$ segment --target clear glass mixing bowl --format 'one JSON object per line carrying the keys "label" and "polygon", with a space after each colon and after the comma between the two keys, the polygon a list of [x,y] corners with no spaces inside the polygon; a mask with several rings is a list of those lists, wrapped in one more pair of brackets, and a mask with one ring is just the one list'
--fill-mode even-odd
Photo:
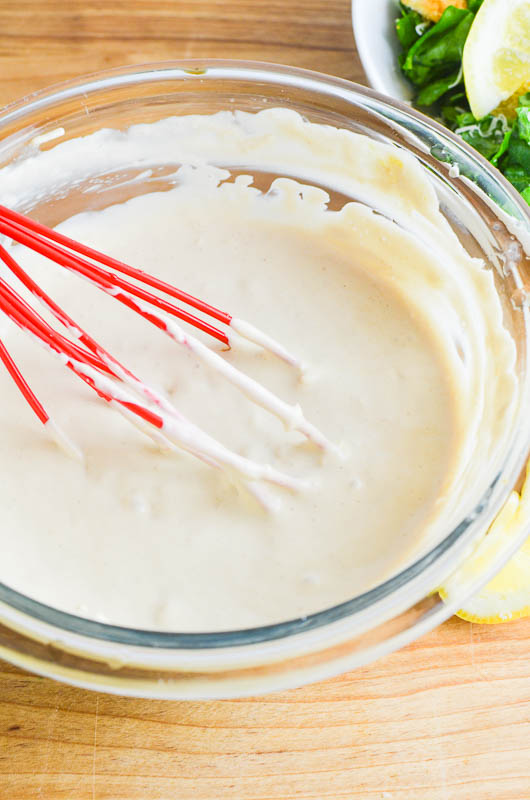
{"label": "clear glass mixing bowl", "polygon": [[[518,408],[501,469],[496,468],[481,499],[436,547],[399,574],[361,596],[315,614],[266,627],[217,633],[181,634],[122,628],[87,620],[53,609],[0,584],[0,656],[32,671],[83,686],[130,695],[175,698],[198,698],[240,696],[294,686],[348,670],[391,652],[441,623],[498,571],[528,534],[526,530],[501,553],[488,572],[466,586],[450,606],[442,603],[434,590],[476,546],[518,479],[530,447],[530,384],[528,362],[529,321],[526,307],[512,303],[513,295],[530,281],[530,261],[524,257],[509,269],[494,269],[496,256],[501,264],[512,237],[506,224],[522,239],[530,236],[529,209],[506,181],[480,155],[439,125],[405,106],[349,82],[301,70],[256,63],[220,61],[203,62],[189,61],[127,68],[89,76],[31,96],[3,110],[0,116],[0,167],[33,156],[35,152],[106,127],[122,129],[139,122],[151,122],[173,115],[212,112],[232,108],[254,111],[273,106],[292,108],[311,120],[346,128],[401,147],[416,155],[432,179],[447,217],[452,220],[465,247],[492,265],[506,321],[517,347]],[[90,175],[84,184],[56,185],[49,194],[17,207],[52,225],[80,210],[100,208],[141,193],[169,187],[175,164],[160,164],[145,177],[137,166],[120,163],[112,173]],[[464,225],[459,210],[466,206],[471,210]]]}

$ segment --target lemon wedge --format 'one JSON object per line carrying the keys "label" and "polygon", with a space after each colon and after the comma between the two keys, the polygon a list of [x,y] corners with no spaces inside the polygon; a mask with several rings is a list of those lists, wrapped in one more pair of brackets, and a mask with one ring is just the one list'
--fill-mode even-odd
{"label": "lemon wedge", "polygon": [[[466,602],[463,608],[456,613],[459,617],[472,622],[494,624],[530,616],[530,537],[521,548],[495,577],[480,591]],[[520,495],[516,492],[512,492],[505,505],[493,523],[484,539],[473,554],[446,582],[439,592],[444,601],[450,602],[465,585],[475,579],[492,565],[500,551],[524,529],[530,530],[530,466]]]}
{"label": "lemon wedge", "polygon": [[530,0],[485,0],[476,15],[465,43],[463,54],[463,72],[466,90],[472,113],[479,120],[513,95],[519,93],[530,78]]}

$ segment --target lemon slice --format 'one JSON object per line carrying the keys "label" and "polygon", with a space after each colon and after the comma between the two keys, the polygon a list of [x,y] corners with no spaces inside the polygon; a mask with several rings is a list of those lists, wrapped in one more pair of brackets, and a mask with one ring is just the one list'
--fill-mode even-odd
{"label": "lemon slice", "polygon": [[[493,624],[530,616],[530,537],[522,547],[496,576],[479,592],[467,601],[462,609],[456,613],[459,617],[472,622]],[[450,602],[464,586],[478,577],[493,564],[500,551],[508,545],[510,540],[519,536],[523,528],[530,530],[530,465],[521,494],[513,492],[492,525],[487,535],[470,558],[449,578],[440,590],[440,595],[444,601]]]}
{"label": "lemon slice", "polygon": [[501,103],[519,91],[530,78],[530,0],[485,0],[476,15],[465,43],[463,54],[463,71],[466,90],[472,113],[478,120],[488,114]]}

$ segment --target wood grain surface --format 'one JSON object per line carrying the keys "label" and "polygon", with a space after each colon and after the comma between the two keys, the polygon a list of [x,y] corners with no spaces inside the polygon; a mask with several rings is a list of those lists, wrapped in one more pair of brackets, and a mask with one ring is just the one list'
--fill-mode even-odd
{"label": "wood grain surface", "polygon": [[[83,691],[32,676],[0,662],[0,800],[288,800],[530,800],[530,620],[493,627],[471,625],[454,619],[417,643],[377,663],[322,684],[250,700],[214,702],[168,702],[126,699]],[[29,0],[0,0],[0,105],[79,73],[138,62],[206,56],[262,59],[306,67],[362,81],[362,72],[354,49],[348,0]]]}
{"label": "wood grain surface", "polygon": [[9,102],[35,90],[80,74],[123,65],[172,59],[214,57],[264,60],[312,69],[359,81],[365,80],[355,51],[348,0],[193,0],[186,2],[179,0],[0,0],[0,104]]}

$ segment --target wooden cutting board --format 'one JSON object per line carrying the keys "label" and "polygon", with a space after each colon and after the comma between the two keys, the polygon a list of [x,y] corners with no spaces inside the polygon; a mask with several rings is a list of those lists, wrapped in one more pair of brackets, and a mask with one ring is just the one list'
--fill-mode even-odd
{"label": "wooden cutting board", "polygon": [[[32,676],[0,662],[0,800],[288,800],[530,800],[530,620],[493,627],[471,625],[454,619],[417,643],[366,668],[318,685],[250,700],[193,703],[133,700],[82,691]],[[207,56],[262,59],[315,69],[363,82],[363,75],[354,49],[348,0],[71,0],[0,0],[0,105],[46,85],[82,73],[128,63]]]}

